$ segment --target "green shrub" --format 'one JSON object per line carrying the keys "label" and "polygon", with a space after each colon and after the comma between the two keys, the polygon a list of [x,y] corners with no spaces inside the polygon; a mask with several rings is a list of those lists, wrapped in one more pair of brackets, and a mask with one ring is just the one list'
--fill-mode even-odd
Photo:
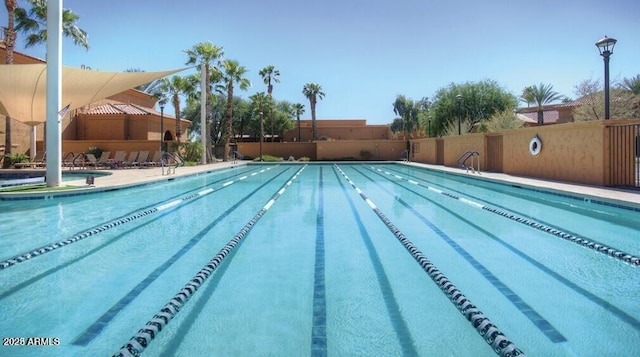
{"label": "green shrub", "polygon": [[361,158],[364,160],[368,160],[370,159],[372,155],[369,151],[365,150],[361,150],[360,153]]}
{"label": "green shrub", "polygon": [[296,160],[302,162],[306,162],[310,161],[310,158],[309,157],[301,157]]}
{"label": "green shrub", "polygon": [[[263,155],[262,158],[263,160],[261,161],[266,162],[281,162],[285,160],[281,157],[277,157],[269,155]],[[254,162],[260,162],[260,158],[258,157],[253,159]]]}
{"label": "green shrub", "polygon": [[169,145],[170,151],[180,153],[184,157],[185,161],[199,162],[203,151],[203,145],[199,142],[171,142]]}
{"label": "green shrub", "polygon": [[7,165],[10,166],[16,163],[25,163],[29,162],[29,156],[23,153],[12,153],[6,155],[5,160],[8,161]]}
{"label": "green shrub", "polygon": [[100,158],[102,154],[103,150],[99,148],[95,147],[89,147],[87,151],[88,154],[93,154],[96,158]]}

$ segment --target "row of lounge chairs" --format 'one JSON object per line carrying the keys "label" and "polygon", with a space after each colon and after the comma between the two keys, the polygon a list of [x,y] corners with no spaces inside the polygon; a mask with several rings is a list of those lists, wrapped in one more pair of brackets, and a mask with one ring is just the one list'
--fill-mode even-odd
{"label": "row of lounge chairs", "polygon": [[46,153],[43,151],[38,151],[34,157],[28,162],[24,163],[15,163],[13,164],[15,168],[23,168],[27,167],[32,168],[44,168],[46,165],[46,159],[45,161]]}
{"label": "row of lounge chairs", "polygon": [[71,169],[76,168],[93,168],[97,169],[102,168],[116,169],[125,168],[144,168],[161,166],[163,156],[161,151],[157,151],[152,155],[147,151],[133,151],[128,153],[125,151],[116,151],[112,159],[110,151],[104,151],[98,159],[93,154],[85,153],[81,153],[74,156],[71,152],[63,156],[62,166],[67,167]]}

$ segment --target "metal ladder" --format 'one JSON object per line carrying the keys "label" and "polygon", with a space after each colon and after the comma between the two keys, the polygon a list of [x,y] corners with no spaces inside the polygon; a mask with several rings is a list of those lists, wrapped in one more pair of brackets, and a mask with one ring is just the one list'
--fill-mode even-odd
{"label": "metal ladder", "polygon": [[[457,167],[465,169],[468,173],[470,169],[474,173],[480,174],[480,152],[473,150],[469,150],[462,154],[457,160]],[[467,161],[471,158],[471,166],[467,165]],[[476,157],[477,159],[477,169],[476,166]]]}

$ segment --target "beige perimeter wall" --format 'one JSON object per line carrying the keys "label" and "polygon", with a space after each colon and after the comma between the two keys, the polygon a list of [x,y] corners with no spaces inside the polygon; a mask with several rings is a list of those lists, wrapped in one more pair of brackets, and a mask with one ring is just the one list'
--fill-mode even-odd
{"label": "beige perimeter wall", "polygon": [[[444,156],[444,166],[455,167],[458,157],[468,150],[477,150],[481,155],[481,170],[489,169],[509,174],[570,182],[603,186],[607,185],[610,167],[609,148],[610,144],[607,139],[607,127],[612,125],[639,122],[627,120],[607,120],[533,127],[488,134],[481,133],[447,137],[412,140],[414,151],[412,161],[435,164],[439,155]],[[542,144],[542,149],[538,155],[532,155],[529,148],[531,140],[537,134]],[[443,145],[437,145],[437,141],[442,141]]]}

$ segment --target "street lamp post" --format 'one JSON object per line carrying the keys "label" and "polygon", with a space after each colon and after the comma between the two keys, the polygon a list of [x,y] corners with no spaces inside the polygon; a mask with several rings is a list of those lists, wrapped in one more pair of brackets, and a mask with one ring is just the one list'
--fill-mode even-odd
{"label": "street lamp post", "polygon": [[263,161],[263,149],[262,149],[264,134],[263,115],[263,111],[261,111],[259,112],[260,118],[260,140],[259,149],[260,161]]}
{"label": "street lamp post", "polygon": [[164,149],[164,122],[163,124],[164,119],[163,114],[166,101],[167,100],[163,99],[159,101],[160,111],[161,111],[160,124],[160,151],[162,152],[166,151]]}
{"label": "street lamp post", "polygon": [[610,119],[609,96],[609,59],[611,54],[613,54],[613,49],[617,41],[618,40],[613,39],[606,36],[594,44],[598,47],[601,56],[603,57],[604,63],[604,88],[605,120]]}
{"label": "street lamp post", "polygon": [[458,135],[461,135],[461,103],[463,98],[461,94],[459,94],[455,97],[457,102],[458,118]]}
{"label": "street lamp post", "polygon": [[431,115],[429,115],[428,118],[428,137],[431,137]]}

